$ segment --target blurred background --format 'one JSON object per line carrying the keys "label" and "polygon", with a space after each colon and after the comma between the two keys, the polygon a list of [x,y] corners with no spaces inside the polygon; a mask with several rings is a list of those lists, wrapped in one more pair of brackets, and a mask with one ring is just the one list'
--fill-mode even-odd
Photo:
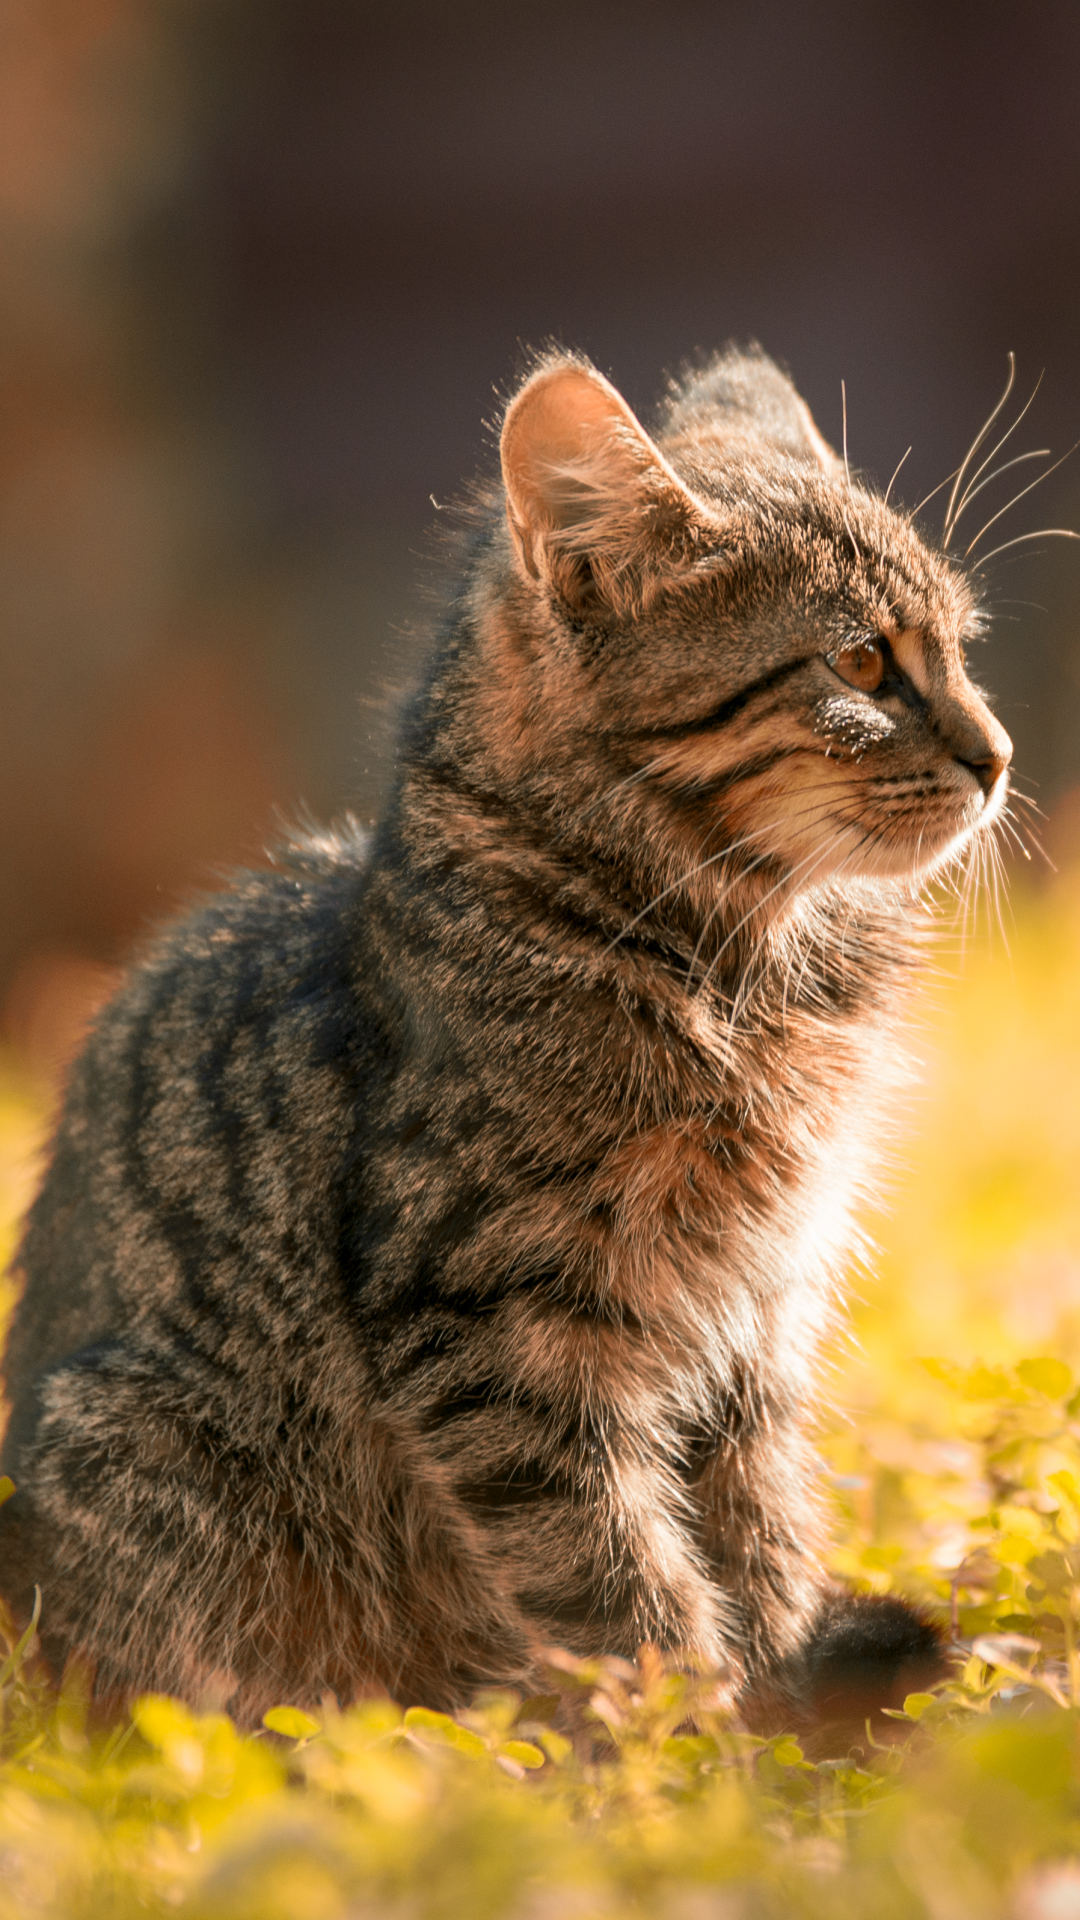
{"label": "blurred background", "polygon": [[[477,0],[2,0],[0,41],[0,1044],[37,1074],[51,1072],[142,928],[237,860],[259,858],[280,810],[375,812],[388,772],[394,712],[424,647],[423,556],[434,508],[494,456],[490,423],[528,345],[553,338],[582,347],[645,410],[684,357],[731,339],[758,339],[790,368],[828,438],[839,444],[844,380],[851,461],[884,482],[911,443],[896,491],[911,505],[957,464],[1018,355],[1020,399],[1046,369],[1040,394],[1013,444],[1065,451],[1080,434],[1080,10],[1073,5],[763,4],[562,4],[527,9]],[[1002,554],[985,578],[996,621],[983,664],[1031,790],[1050,813],[1080,780],[1080,547],[1048,540]],[[986,546],[1032,527],[1080,525],[1080,454],[999,524]],[[1034,462],[982,497],[987,517],[1040,468]]]}

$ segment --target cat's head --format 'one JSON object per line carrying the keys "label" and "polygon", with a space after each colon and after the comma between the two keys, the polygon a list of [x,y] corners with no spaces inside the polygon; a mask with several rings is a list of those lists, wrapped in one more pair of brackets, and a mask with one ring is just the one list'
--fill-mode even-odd
{"label": "cat's head", "polygon": [[651,438],[610,383],[578,356],[549,356],[509,402],[500,443],[510,543],[494,609],[498,660],[491,689],[492,713],[522,776],[546,805],[621,841],[668,848],[670,868],[740,846],[740,863],[786,871],[798,889],[842,877],[910,882],[929,875],[1001,811],[1011,743],[965,670],[965,647],[978,633],[978,611],[963,575],[875,493],[851,481],[787,378],[761,354],[723,356],[672,391],[659,431]]}

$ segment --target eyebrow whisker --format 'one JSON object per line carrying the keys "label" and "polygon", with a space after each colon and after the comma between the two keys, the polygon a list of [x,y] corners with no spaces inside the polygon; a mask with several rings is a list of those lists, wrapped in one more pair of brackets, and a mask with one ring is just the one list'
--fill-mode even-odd
{"label": "eyebrow whisker", "polygon": [[1004,543],[979,559],[978,568],[983,568],[1000,553],[1027,541],[1045,537],[1061,537],[1080,540],[1080,532],[1070,529],[1051,528],[1033,531],[1016,537]]}
{"label": "eyebrow whisker", "polygon": [[909,522],[913,521],[919,512],[952,480],[960,474],[962,469],[958,468],[953,470],[914,506],[907,515]]}
{"label": "eyebrow whisker", "polygon": [[966,471],[975,454],[983,443],[1008,400],[1015,382],[1016,372],[1015,355],[1011,350],[1008,355],[1009,371],[1005,388],[997,404],[976,436],[955,475],[955,481],[946,509],[943,532],[943,542],[947,544],[954,506]]}
{"label": "eyebrow whisker", "polygon": [[909,446],[905,453],[901,458],[896,467],[887,486],[883,499],[883,505],[887,505],[892,488],[901,470],[912,450],[912,446]]}
{"label": "eyebrow whisker", "polygon": [[1033,490],[1070,458],[1080,444],[1079,440],[1063,455],[1026,487],[1019,492],[987,521],[965,551],[964,558],[969,556],[985,532],[1024,497]]}
{"label": "eyebrow whisker", "polygon": [[952,523],[950,533],[955,530],[960,518],[966,507],[978,494],[1008,471],[1017,465],[1037,458],[1050,457],[1051,449],[1045,448],[1025,452],[1012,458],[990,473],[976,485],[974,481],[965,493]]}
{"label": "eyebrow whisker", "polygon": [[977,483],[997,454],[1023,420],[1034,401],[1041,386],[1045,370],[1040,374],[1029,398],[1013,422],[972,476],[952,517],[947,521],[943,542],[946,547],[967,504],[978,490]]}

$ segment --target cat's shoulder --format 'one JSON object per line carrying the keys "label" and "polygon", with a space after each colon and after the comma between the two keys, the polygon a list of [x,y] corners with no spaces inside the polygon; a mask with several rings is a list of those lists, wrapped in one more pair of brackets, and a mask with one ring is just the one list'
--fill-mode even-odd
{"label": "cat's shoulder", "polygon": [[306,828],[275,850],[272,866],[233,873],[228,884],[154,930],[135,956],[115,996],[99,1013],[87,1050],[87,1059],[101,1063],[117,1050],[142,1045],[177,1053],[197,1052],[245,1029],[267,1037],[284,1022],[314,1026],[343,1014],[343,1003],[353,1001],[357,977],[355,956],[368,870],[368,835],[351,819],[330,829]]}

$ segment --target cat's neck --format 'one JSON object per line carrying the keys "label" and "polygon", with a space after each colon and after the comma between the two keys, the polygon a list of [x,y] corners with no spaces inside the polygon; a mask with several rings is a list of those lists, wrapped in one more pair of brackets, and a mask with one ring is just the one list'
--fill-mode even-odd
{"label": "cat's neck", "polygon": [[[695,914],[671,884],[647,896],[613,863],[589,859],[493,793],[432,779],[426,769],[403,784],[390,828],[394,861],[404,856],[418,883],[412,925],[427,921],[444,951],[451,945],[463,969],[481,968],[496,945],[523,992],[542,992],[550,1021],[572,1021],[577,1051],[605,1053],[607,1085],[616,1104],[631,1104],[635,1113],[724,1104],[731,1109],[774,1106],[778,1085],[835,1084],[826,1062],[862,1063],[896,1022],[918,959],[917,914],[911,898],[894,889],[835,883],[797,894],[766,871],[732,885],[717,881],[709,910]],[[560,982],[563,1002],[548,999],[554,982]]]}

